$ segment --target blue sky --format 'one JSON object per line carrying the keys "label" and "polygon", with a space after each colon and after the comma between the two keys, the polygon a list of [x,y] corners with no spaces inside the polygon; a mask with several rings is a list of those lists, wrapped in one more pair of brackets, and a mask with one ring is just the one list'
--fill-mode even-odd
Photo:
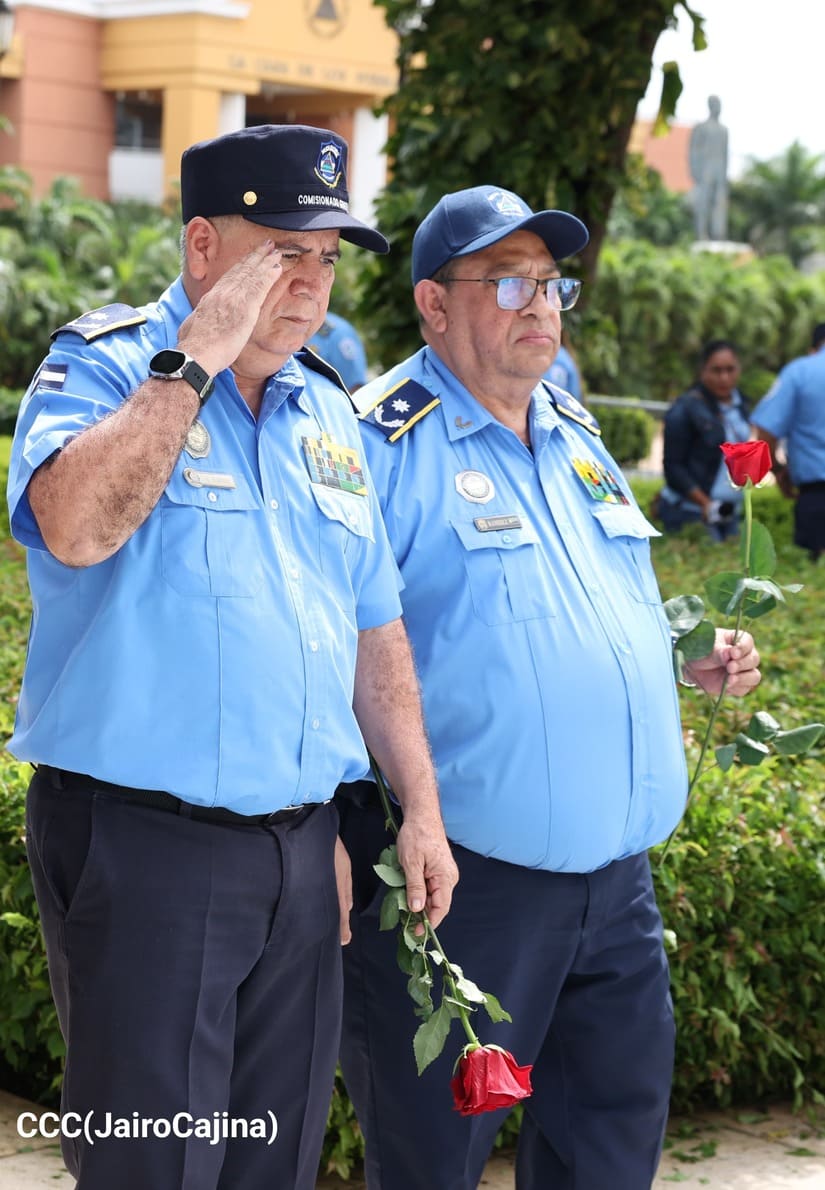
{"label": "blue sky", "polygon": [[[763,160],[780,154],[796,139],[812,153],[825,154],[825,120],[822,113],[825,90],[825,3],[821,0],[692,0],[692,7],[704,14],[708,48],[696,54],[691,47],[691,24],[679,8],[679,30],[661,35],[654,56],[654,67],[672,58],[678,62],[684,87],[676,109],[676,122],[692,124],[707,118],[707,97],[714,93],[721,99],[721,121],[729,128],[730,174],[737,177],[751,155]],[[638,110],[641,117],[655,115],[661,87],[661,72],[654,69],[650,86]]]}

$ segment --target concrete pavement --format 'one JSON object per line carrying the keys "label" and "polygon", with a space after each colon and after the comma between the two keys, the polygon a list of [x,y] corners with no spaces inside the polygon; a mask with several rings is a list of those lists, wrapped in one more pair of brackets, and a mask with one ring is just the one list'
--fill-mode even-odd
{"label": "concrete pavement", "polygon": [[[786,1106],[767,1110],[714,1112],[672,1121],[664,1157],[653,1190],[667,1190],[676,1183],[687,1188],[707,1187],[711,1190],[825,1190],[825,1113],[793,1115]],[[21,1113],[40,1110],[26,1101],[0,1091],[0,1190],[73,1190],[74,1180],[65,1172],[57,1143],[48,1139],[20,1137],[16,1124]],[[481,1183],[481,1190],[514,1190],[512,1156],[493,1157]],[[316,1190],[366,1190],[362,1180],[343,1182],[335,1175],[319,1180]],[[595,1187],[591,1190],[610,1190],[610,1187]],[[272,1190],[290,1190],[282,1186]]]}

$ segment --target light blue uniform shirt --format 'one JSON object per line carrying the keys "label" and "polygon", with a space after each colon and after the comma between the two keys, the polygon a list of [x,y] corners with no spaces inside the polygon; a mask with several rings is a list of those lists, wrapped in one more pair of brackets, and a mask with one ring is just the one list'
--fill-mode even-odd
{"label": "light blue uniform shirt", "polygon": [[[562,871],[587,871],[641,851],[667,836],[682,814],[687,783],[669,632],[651,563],[648,538],[657,532],[645,519],[599,438],[556,411],[543,384],[533,393],[530,428],[533,453],[476,401],[428,347],[364,390],[366,409],[407,375],[442,399],[393,444],[374,425],[364,424],[363,437],[390,538],[405,584],[402,600],[423,688],[425,717],[437,764],[447,836],[482,854],[525,866]],[[386,425],[407,405],[402,392],[389,396],[378,412]],[[594,496],[607,494],[612,483],[626,503],[610,503]]]}
{"label": "light blue uniform shirt", "polygon": [[112,558],[87,568],[66,568],[47,552],[29,506],[25,488],[35,468],[69,439],[116,408],[144,381],[153,352],[176,343],[179,324],[192,310],[179,279],[146,313],[147,323],[87,343],[75,333],[61,333],[23,403],[10,461],[9,502],[14,535],[27,549],[34,620],[11,750],[16,756],[133,787],[166,790],[192,802],[253,815],[330,797],[338,782],[360,775],[367,759],[352,707],[357,630],[381,625],[399,616],[398,581],[370,477],[364,472],[364,494],[322,484],[311,453],[350,454],[344,469],[365,461],[357,423],[347,396],[331,381],[291,360],[268,383],[257,422],[227,371],[218,375],[214,393],[197,418],[209,438],[191,432],[164,493],[146,521]]}
{"label": "light blue uniform shirt", "polygon": [[795,360],[781,370],[774,385],[758,404],[752,415],[752,422],[777,437],[787,439],[787,454],[790,477],[795,484],[825,481],[825,347],[815,353]]}
{"label": "light blue uniform shirt", "polygon": [[354,327],[341,316],[328,312],[323,325],[309,341],[308,345],[338,372],[348,389],[352,390],[365,384],[367,380],[367,361],[362,343]]}

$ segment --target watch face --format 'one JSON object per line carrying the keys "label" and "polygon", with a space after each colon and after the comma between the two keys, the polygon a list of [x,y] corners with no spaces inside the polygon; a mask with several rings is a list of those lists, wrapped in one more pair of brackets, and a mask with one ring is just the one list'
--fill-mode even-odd
{"label": "watch face", "polygon": [[184,352],[174,349],[164,349],[157,353],[150,362],[149,369],[151,373],[160,373],[164,375],[170,375],[181,370],[187,360]]}

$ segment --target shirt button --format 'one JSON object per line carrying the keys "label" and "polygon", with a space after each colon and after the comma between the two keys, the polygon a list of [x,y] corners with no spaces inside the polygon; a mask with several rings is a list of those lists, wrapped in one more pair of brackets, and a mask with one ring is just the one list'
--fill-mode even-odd
{"label": "shirt button", "polygon": [[273,510],[277,510],[279,507],[279,502],[275,499],[270,500],[270,505]]}
{"label": "shirt button", "polygon": [[212,491],[208,491],[207,497],[210,502],[216,502],[218,498],[216,492]]}
{"label": "shirt button", "polygon": [[503,534],[501,538],[502,543],[509,544],[513,538],[508,534]]}
{"label": "shirt button", "polygon": [[310,642],[310,648],[312,652],[317,652],[319,648],[319,642],[315,640]]}
{"label": "shirt button", "polygon": [[297,567],[292,567],[289,572],[290,576],[294,579],[299,579],[299,571]]}
{"label": "shirt button", "polygon": [[318,718],[314,718],[311,722],[311,726],[313,730],[318,730],[320,726],[320,721]]}

